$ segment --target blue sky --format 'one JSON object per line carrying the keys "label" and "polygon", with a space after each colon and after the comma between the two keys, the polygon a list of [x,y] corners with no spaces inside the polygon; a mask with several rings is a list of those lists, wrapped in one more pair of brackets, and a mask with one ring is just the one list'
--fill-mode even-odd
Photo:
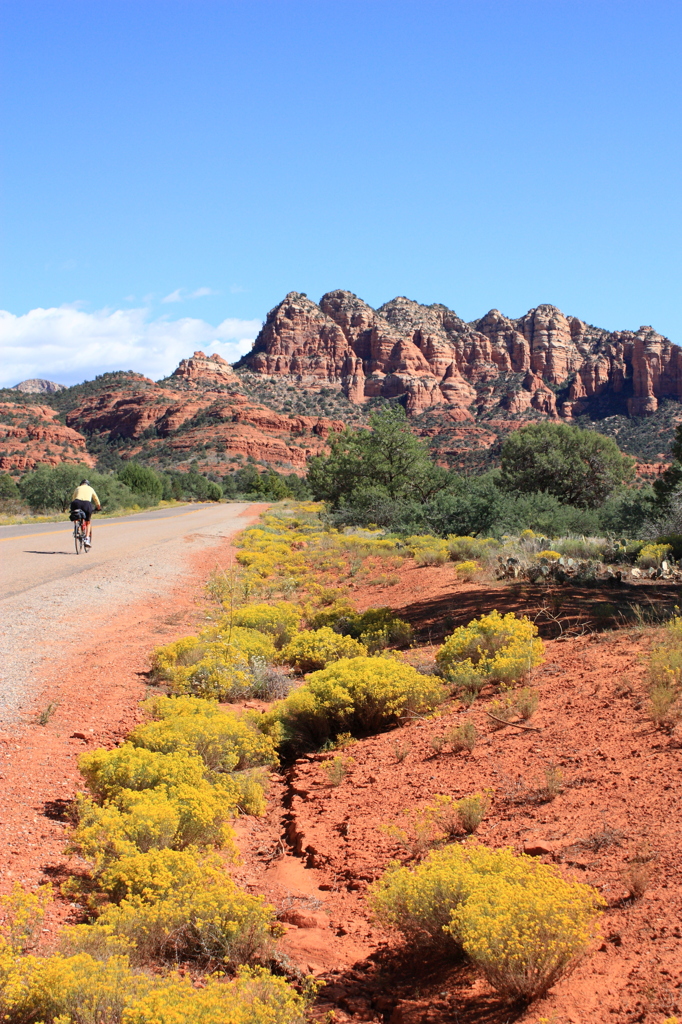
{"label": "blue sky", "polygon": [[2,260],[0,280],[0,332],[9,352],[1,382],[48,374],[67,383],[109,368],[135,368],[159,377],[194,345],[234,358],[248,346],[266,312],[292,289],[316,299],[333,288],[349,288],[375,306],[401,293],[424,303],[442,301],[470,320],[495,306],[513,317],[544,301],[608,329],[650,325],[682,344],[680,170],[682,7],[679,2],[396,0],[2,0]]}

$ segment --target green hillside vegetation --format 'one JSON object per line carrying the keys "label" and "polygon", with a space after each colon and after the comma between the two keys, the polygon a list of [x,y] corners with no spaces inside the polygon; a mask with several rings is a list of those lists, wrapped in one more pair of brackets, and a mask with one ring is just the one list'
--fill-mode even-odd
{"label": "green hillside vegetation", "polygon": [[481,535],[496,537],[530,528],[548,537],[573,534],[638,536],[664,518],[670,498],[657,493],[650,485],[635,482],[632,460],[621,453],[612,437],[574,426],[544,422],[529,424],[510,434],[500,445],[501,469],[491,469],[472,477],[436,465],[428,442],[415,437],[401,406],[390,405],[370,415],[370,430],[347,429],[331,440],[331,454],[310,459],[308,481],[313,497],[327,502],[329,519],[334,525],[359,526],[373,524],[400,534]]}

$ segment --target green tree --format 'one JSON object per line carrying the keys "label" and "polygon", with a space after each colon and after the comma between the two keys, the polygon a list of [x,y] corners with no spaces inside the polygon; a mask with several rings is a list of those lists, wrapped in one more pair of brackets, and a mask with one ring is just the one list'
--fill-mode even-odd
{"label": "green tree", "polygon": [[10,475],[9,473],[0,473],[0,500],[15,499],[19,497],[19,489],[16,483]]}
{"label": "green tree", "polygon": [[559,423],[541,423],[526,426],[508,435],[503,444],[501,457],[502,473],[501,482],[505,488],[526,493],[541,492],[553,495],[562,502],[585,508],[598,508],[619,484],[630,482],[634,477],[634,461],[622,454],[613,439],[593,431]]}
{"label": "green tree", "polygon": [[113,475],[94,473],[88,466],[62,463],[53,467],[43,463],[22,478],[19,484],[20,495],[34,511],[43,512],[65,511],[69,508],[73,492],[83,478],[87,478],[95,490],[105,511],[128,507],[135,503],[135,497],[132,491]]}
{"label": "green tree", "polygon": [[130,460],[117,473],[118,479],[133,491],[140,500],[140,504],[156,504],[161,501],[164,491],[164,483],[162,477],[152,469]]}
{"label": "green tree", "polygon": [[392,500],[411,497],[423,501],[444,487],[449,477],[448,472],[435,465],[430,455],[428,445],[413,434],[402,406],[389,406],[370,416],[370,430],[349,428],[330,438],[330,456],[315,456],[309,461],[307,480],[315,498],[327,500],[336,508],[341,500],[361,491],[371,489],[374,495],[379,490]]}
{"label": "green tree", "polygon": [[682,423],[676,429],[675,436],[671,448],[672,460],[671,464],[659,478],[655,481],[653,486],[660,504],[665,505],[673,492],[678,490],[682,484]]}

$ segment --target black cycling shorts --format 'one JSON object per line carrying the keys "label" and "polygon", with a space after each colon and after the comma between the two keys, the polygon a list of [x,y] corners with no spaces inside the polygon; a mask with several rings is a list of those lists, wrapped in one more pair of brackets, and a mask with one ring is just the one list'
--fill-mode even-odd
{"label": "black cycling shorts", "polygon": [[70,509],[73,511],[79,509],[85,513],[87,522],[91,522],[91,517],[95,507],[91,501],[76,499],[71,501]]}

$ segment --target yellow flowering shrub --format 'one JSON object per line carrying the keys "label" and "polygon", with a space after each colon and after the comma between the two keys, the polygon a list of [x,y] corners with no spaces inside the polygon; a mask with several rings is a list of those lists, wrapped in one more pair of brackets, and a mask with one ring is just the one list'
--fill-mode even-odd
{"label": "yellow flowering shrub", "polygon": [[[81,757],[80,768],[100,805],[89,798],[80,796],[77,803],[79,821],[72,838],[73,847],[94,863],[97,870],[124,852],[170,847],[181,848],[194,844],[213,846],[231,845],[233,832],[227,823],[237,812],[242,800],[243,778],[217,774],[206,778],[206,767],[198,756],[182,751],[166,754],[135,747],[127,743],[112,751],[98,750]],[[264,802],[261,792],[261,802],[253,811],[259,813]]]}
{"label": "yellow flowering shrub", "polygon": [[141,792],[122,790],[115,801],[100,806],[82,795],[77,801],[78,823],[71,837],[71,847],[92,863],[96,873],[117,857],[135,852],[169,848],[181,849],[191,845],[222,847],[234,857],[233,832],[228,823],[237,812],[237,794],[223,794],[218,788],[206,783],[198,790],[189,786],[178,787],[171,795],[162,788]]}
{"label": "yellow flowering shrub", "polygon": [[232,620],[234,625],[244,627],[270,635],[277,647],[281,647],[290,641],[298,631],[300,627],[302,611],[299,605],[285,601],[280,601],[272,604],[264,603],[248,604],[234,610]]}
{"label": "yellow flowering shrub", "polygon": [[558,561],[562,557],[560,553],[551,549],[547,549],[540,552],[534,556],[537,560],[544,559],[554,561]]}
{"label": "yellow flowering shrub", "polygon": [[213,701],[187,696],[174,697],[154,696],[142,705],[156,720],[137,727],[128,737],[128,742],[134,746],[166,754],[181,751],[197,754],[209,769],[224,772],[239,771],[261,765],[274,765],[279,762],[271,739],[255,728],[248,719],[222,709]]}
{"label": "yellow flowering shrub", "polygon": [[480,572],[480,568],[476,562],[470,560],[458,562],[454,570],[459,581],[472,582],[478,572]]}
{"label": "yellow flowering shrub", "polygon": [[658,568],[664,560],[670,560],[672,552],[672,546],[667,544],[661,544],[652,543],[644,545],[637,556],[636,564],[642,568]]}
{"label": "yellow flowering shrub", "polygon": [[16,951],[23,951],[31,944],[34,934],[41,925],[47,905],[51,898],[52,892],[50,885],[43,885],[33,893],[27,892],[20,883],[15,882],[9,894],[0,896],[0,939]]}
{"label": "yellow flowering shrub", "polygon": [[0,1006],[4,1011],[5,1019],[15,1024],[27,1024],[34,1021],[43,1024],[119,1024],[126,1005],[144,996],[152,990],[155,983],[150,977],[132,971],[126,955],[115,955],[103,961],[83,952],[72,956],[56,955],[47,957],[29,956],[16,959],[12,979],[0,994]]}
{"label": "yellow flowering shrub", "polygon": [[224,622],[202,632],[198,637],[182,639],[163,648],[155,649],[152,660],[154,678],[169,680],[171,691],[177,694],[189,694],[221,700],[235,700],[248,694],[253,681],[249,665],[254,657],[270,662],[276,658],[275,644],[270,636],[256,629],[228,625]]}
{"label": "yellow flowering shrub", "polygon": [[[125,886],[129,893],[116,904],[111,904],[102,911],[94,924],[75,926],[67,930],[66,941],[87,953],[100,946],[104,938],[124,939],[130,944],[132,957],[137,961],[192,959],[208,962],[221,962],[231,967],[267,956],[280,929],[276,923],[274,909],[265,903],[263,897],[250,894],[240,889],[220,867],[218,860],[201,864],[192,872],[186,860],[180,865],[158,857],[146,864],[139,858],[124,858],[104,877],[116,887]],[[160,867],[160,878],[156,880],[152,869]]]}
{"label": "yellow flowering shrub", "polygon": [[507,994],[532,998],[547,990],[587,947],[593,935],[598,913],[604,902],[594,889],[582,883],[566,882],[555,868],[507,849],[491,849],[475,844],[449,846],[432,853],[414,868],[392,866],[369,892],[375,915],[384,926],[400,931],[409,943],[423,942],[441,944],[454,939],[453,951],[463,948],[497,988]]}
{"label": "yellow flowering shrub", "polygon": [[325,626],[333,627],[334,631],[357,639],[367,648],[369,653],[374,653],[391,645],[404,646],[412,642],[413,630],[409,623],[397,617],[389,607],[372,608],[360,613],[344,598],[332,603],[329,607],[307,613],[308,624],[311,629],[318,629]]}
{"label": "yellow flowering shrub", "polygon": [[262,967],[251,968],[241,967],[236,979],[229,983],[211,978],[202,989],[196,989],[189,978],[177,978],[154,989],[147,994],[134,1000],[123,1012],[120,1024],[214,1024],[305,1024],[306,1001],[283,978],[274,976]]}
{"label": "yellow flowering shrub", "polygon": [[159,647],[154,650],[152,656],[152,675],[157,680],[163,680],[171,678],[171,674],[175,669],[195,664],[201,657],[206,645],[196,636],[188,636],[180,639],[163,647]]}
{"label": "yellow flowering shrub", "polygon": [[225,877],[223,861],[219,855],[191,847],[185,850],[155,849],[144,852],[135,852],[123,855],[104,869],[97,879],[99,890],[107,895],[111,901],[117,903],[124,899],[138,899],[149,902],[166,897],[180,888],[218,885]]}
{"label": "yellow flowering shrub", "polygon": [[526,617],[519,619],[511,612],[503,616],[495,610],[458,628],[445,641],[436,656],[436,661],[444,677],[455,683],[467,679],[474,674],[481,678],[510,683],[518,681],[533,667],[541,663],[543,659],[544,645],[537,635],[537,626]]}
{"label": "yellow flowering shrub", "polygon": [[532,999],[542,995],[554,985],[588,947],[595,936],[598,915],[605,902],[592,886],[564,880],[553,867],[525,858],[516,858],[514,869],[488,877],[476,877],[465,901],[453,909],[448,931],[498,991],[515,998]]}
{"label": "yellow flowering shrub", "polygon": [[344,658],[334,662],[325,669],[311,674],[303,685],[261,717],[260,724],[266,731],[279,728],[285,745],[295,749],[313,749],[340,733],[360,735],[381,731],[411,713],[423,714],[433,709],[445,696],[442,686],[433,676],[422,675],[411,665],[385,657]]}
{"label": "yellow flowering shrub", "polygon": [[[239,967],[237,978],[231,982],[211,977],[201,989],[195,988],[191,979],[177,976],[153,977],[131,969],[127,955],[114,955],[102,960],[87,954],[17,957],[15,951],[10,975],[0,987],[0,1011],[4,1019],[16,1024],[35,1022],[48,1024],[304,1024],[306,1001],[282,978],[275,977],[263,968]],[[0,946],[0,966],[4,954]]]}
{"label": "yellow flowering shrub", "polygon": [[304,630],[299,633],[282,649],[281,659],[295,667],[299,672],[306,673],[324,668],[328,664],[341,658],[351,658],[367,655],[367,650],[363,644],[351,637],[340,634],[326,626],[316,630]]}
{"label": "yellow flowering shrub", "polygon": [[108,750],[102,748],[82,755],[79,760],[79,768],[94,796],[101,801],[113,799],[123,790],[142,791],[162,786],[176,788],[181,785],[200,787],[204,780],[205,770],[201,759],[183,750],[169,754],[149,750],[126,742],[119,747]]}

